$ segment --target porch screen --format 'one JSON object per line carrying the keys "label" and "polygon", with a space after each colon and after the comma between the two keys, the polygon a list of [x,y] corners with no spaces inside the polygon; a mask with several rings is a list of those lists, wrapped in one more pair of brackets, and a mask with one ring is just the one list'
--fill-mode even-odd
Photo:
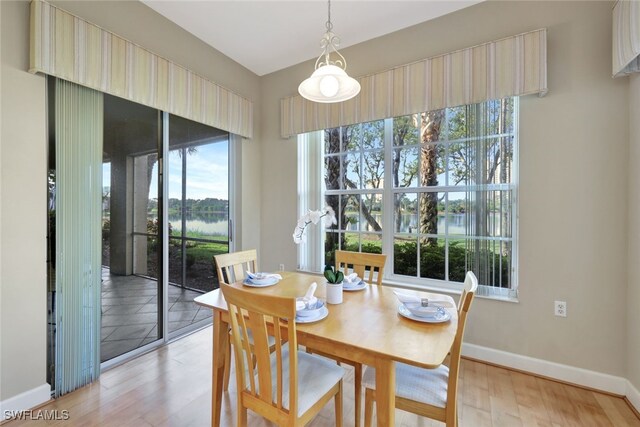
{"label": "porch screen", "polygon": [[164,111],[248,138],[253,137],[253,105],[251,101],[202,77],[127,40],[41,0],[33,0],[31,4],[31,40],[30,73],[41,72]]}
{"label": "porch screen", "polygon": [[281,134],[283,138],[308,132],[399,116],[482,102],[489,100],[531,94],[544,95],[547,91],[547,79],[546,28],[529,32],[430,58],[360,78],[361,93],[351,100],[334,104],[322,104],[309,101],[298,95],[281,99]]}

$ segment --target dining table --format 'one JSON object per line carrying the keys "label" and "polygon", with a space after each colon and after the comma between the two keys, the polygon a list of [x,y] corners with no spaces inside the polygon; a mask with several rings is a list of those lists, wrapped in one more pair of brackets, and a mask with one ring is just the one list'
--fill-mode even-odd
{"label": "dining table", "polygon": [[[429,369],[438,367],[443,363],[453,343],[457,328],[458,318],[455,302],[450,296],[414,291],[403,291],[424,298],[446,300],[451,320],[439,323],[426,323],[410,319],[399,313],[399,302],[391,286],[372,284],[358,291],[343,291],[343,302],[339,304],[327,304],[328,316],[315,322],[296,324],[298,344],[328,355],[361,363],[375,368],[376,388],[376,417],[378,426],[395,426],[395,364],[399,362]],[[199,305],[213,310],[213,350],[212,409],[211,426],[220,426],[225,351],[229,338],[229,320],[227,304],[219,288],[197,297],[194,301]],[[316,296],[323,300],[326,294],[326,282],[321,276],[296,272],[279,272],[283,278],[274,285],[259,287],[245,286],[242,280],[229,285],[262,294],[289,297],[303,297],[312,282],[317,282]]]}

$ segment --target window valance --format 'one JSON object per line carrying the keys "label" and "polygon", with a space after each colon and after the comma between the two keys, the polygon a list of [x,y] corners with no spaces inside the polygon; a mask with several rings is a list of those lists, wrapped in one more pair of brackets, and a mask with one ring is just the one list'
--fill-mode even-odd
{"label": "window valance", "polygon": [[640,72],[640,3],[636,1],[620,0],[615,5],[613,11],[613,49],[612,56],[613,76],[617,77],[636,72]]}
{"label": "window valance", "polygon": [[41,0],[33,0],[31,4],[31,40],[30,73],[42,72],[84,86],[117,96],[249,138],[253,136],[253,102],[129,41]]}
{"label": "window valance", "polygon": [[338,104],[322,104],[308,101],[298,95],[281,99],[281,134],[283,138],[302,133],[323,129],[456,106],[477,103],[492,99],[532,94],[544,95],[547,91],[546,28],[533,31],[426,59],[360,78],[361,93],[353,99]]}

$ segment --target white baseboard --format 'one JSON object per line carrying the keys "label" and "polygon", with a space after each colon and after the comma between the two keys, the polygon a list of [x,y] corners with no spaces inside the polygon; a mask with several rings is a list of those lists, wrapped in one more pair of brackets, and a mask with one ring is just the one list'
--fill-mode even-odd
{"label": "white baseboard", "polygon": [[640,413],[640,391],[638,391],[630,381],[627,381],[627,389],[625,394],[629,402],[636,410],[636,411]]}
{"label": "white baseboard", "polygon": [[[511,368],[570,383],[627,397],[631,402],[630,389],[635,391],[636,402],[640,402],[640,395],[626,378],[620,377],[579,368],[548,361],[471,344],[463,343],[462,355],[475,359]],[[638,407],[634,402],[634,407]]]}
{"label": "white baseboard", "polygon": [[51,386],[47,383],[2,401],[0,401],[0,422],[5,419],[4,415],[6,411],[19,411],[31,409],[48,401],[51,399]]}

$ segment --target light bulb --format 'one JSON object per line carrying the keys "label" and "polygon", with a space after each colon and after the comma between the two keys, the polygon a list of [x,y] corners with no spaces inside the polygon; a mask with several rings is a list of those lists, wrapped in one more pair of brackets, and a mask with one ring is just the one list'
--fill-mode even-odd
{"label": "light bulb", "polygon": [[340,84],[338,80],[335,76],[331,75],[327,75],[322,77],[319,83],[319,88],[322,95],[328,98],[334,97],[338,93]]}

